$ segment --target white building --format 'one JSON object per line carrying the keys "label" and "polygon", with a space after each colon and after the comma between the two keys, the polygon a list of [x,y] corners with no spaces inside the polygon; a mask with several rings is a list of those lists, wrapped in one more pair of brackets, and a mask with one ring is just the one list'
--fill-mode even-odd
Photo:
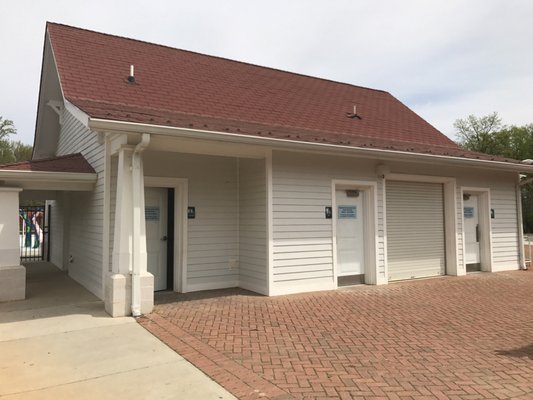
{"label": "white building", "polygon": [[[46,198],[52,206],[51,251],[52,262],[105,301],[107,311],[113,316],[146,313],[152,310],[154,291],[166,289],[183,292],[238,286],[267,296],[335,288],[352,283],[385,284],[391,281],[443,275],[465,275],[469,270],[498,271],[517,269],[523,265],[519,172],[533,172],[533,167],[513,160],[464,151],[387,92],[354,86],[55,24],[47,24],[33,162],[0,168],[1,221],[16,218],[19,196]],[[0,231],[0,286],[4,299],[24,297],[24,269],[18,260],[14,228]],[[20,172],[40,163],[42,170]]]}

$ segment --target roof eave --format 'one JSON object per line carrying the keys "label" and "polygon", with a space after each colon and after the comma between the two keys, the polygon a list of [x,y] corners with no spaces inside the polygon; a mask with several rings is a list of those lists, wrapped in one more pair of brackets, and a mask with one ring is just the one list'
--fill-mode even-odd
{"label": "roof eave", "polygon": [[61,190],[84,191],[93,191],[97,180],[97,173],[63,172],[36,171],[22,170],[0,170],[0,180],[2,186],[15,187],[20,187],[24,189],[41,190]]}
{"label": "roof eave", "polygon": [[324,152],[333,152],[337,154],[358,155],[364,157],[395,161],[429,162],[449,165],[464,166],[470,166],[479,168],[503,170],[511,172],[533,173],[533,165],[521,164],[490,160],[472,159],[470,158],[410,152],[405,151],[357,147],[324,143],[315,143],[285,139],[266,137],[260,137],[234,133],[183,128],[96,118],[89,118],[88,127],[94,131],[124,134],[124,133],[139,134],[144,133],[191,138],[267,146],[282,150],[302,150]]}

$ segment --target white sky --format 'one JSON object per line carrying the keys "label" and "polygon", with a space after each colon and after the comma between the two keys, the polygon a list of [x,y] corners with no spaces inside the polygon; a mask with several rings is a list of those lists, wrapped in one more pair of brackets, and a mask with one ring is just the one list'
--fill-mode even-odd
{"label": "white sky", "polygon": [[388,91],[449,137],[454,137],[453,121],[471,114],[481,116],[497,111],[505,123],[519,125],[533,123],[533,0],[328,0],[229,0],[225,1],[103,0],[0,0],[1,19],[0,28],[0,115],[14,121],[19,133],[13,138],[31,144],[34,132],[45,24],[47,20],[252,63]]}

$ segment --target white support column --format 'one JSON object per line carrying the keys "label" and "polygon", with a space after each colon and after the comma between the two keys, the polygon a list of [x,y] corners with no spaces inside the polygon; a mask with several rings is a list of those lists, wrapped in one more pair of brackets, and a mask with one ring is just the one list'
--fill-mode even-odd
{"label": "white support column", "polygon": [[25,298],[26,280],[26,271],[24,266],[20,265],[20,248],[19,225],[19,196],[20,188],[16,188],[0,187],[0,288],[0,301],[20,300]]}
{"label": "white support column", "polygon": [[131,283],[129,278],[132,268],[132,179],[131,162],[133,150],[133,146],[124,146],[120,148],[118,158],[115,213],[114,226],[114,233],[112,263],[112,272],[106,276],[105,293],[105,307],[107,312],[114,317],[125,316],[130,314],[131,295]]}
{"label": "white support column", "polygon": [[112,272],[106,277],[105,294],[105,302],[106,310],[111,316],[118,317],[132,314],[132,305],[136,304],[134,313],[150,313],[153,307],[153,276],[147,272],[147,262],[146,239],[144,211],[144,177],[141,153],[134,155],[135,146],[124,145],[120,148],[118,159],[113,251],[112,260]]}
{"label": "white support column", "polygon": [[144,181],[142,153],[134,153],[132,161],[132,176],[133,228],[133,248],[132,281],[132,302],[131,304],[133,316],[138,316],[146,312],[150,312],[153,307],[153,276],[147,272],[146,228],[144,210],[145,210]]}
{"label": "white support column", "polygon": [[133,225],[132,224],[133,210],[132,195],[133,191],[132,184],[132,175],[131,164],[132,160],[133,146],[125,146],[120,149],[118,160],[117,179],[114,231],[114,240],[112,266],[112,273],[127,275],[132,271],[132,251],[133,247],[132,238]]}

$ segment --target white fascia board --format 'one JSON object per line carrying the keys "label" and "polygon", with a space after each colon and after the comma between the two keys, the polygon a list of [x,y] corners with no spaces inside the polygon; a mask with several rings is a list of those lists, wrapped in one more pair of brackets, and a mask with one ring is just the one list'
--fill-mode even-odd
{"label": "white fascia board", "polygon": [[63,100],[65,108],[68,111],[86,127],[89,127],[89,118],[88,114],[87,114],[72,103],[63,97]]}
{"label": "white fascia board", "polygon": [[59,172],[31,171],[7,170],[0,170],[0,180],[8,183],[13,182],[27,189],[34,188],[41,189],[45,188],[51,190],[76,190],[89,191],[93,190],[97,179],[97,173],[81,173]]}
{"label": "white fascia board", "polygon": [[269,146],[277,150],[309,151],[314,152],[351,155],[358,155],[362,157],[392,161],[430,162],[446,165],[467,166],[504,171],[533,173],[533,165],[517,164],[496,161],[472,159],[459,157],[416,153],[401,151],[372,148],[352,147],[334,144],[305,142],[286,139],[259,137],[225,132],[201,130],[119,121],[89,118],[89,128],[98,132],[139,134],[144,133],[228,142],[233,142]]}

